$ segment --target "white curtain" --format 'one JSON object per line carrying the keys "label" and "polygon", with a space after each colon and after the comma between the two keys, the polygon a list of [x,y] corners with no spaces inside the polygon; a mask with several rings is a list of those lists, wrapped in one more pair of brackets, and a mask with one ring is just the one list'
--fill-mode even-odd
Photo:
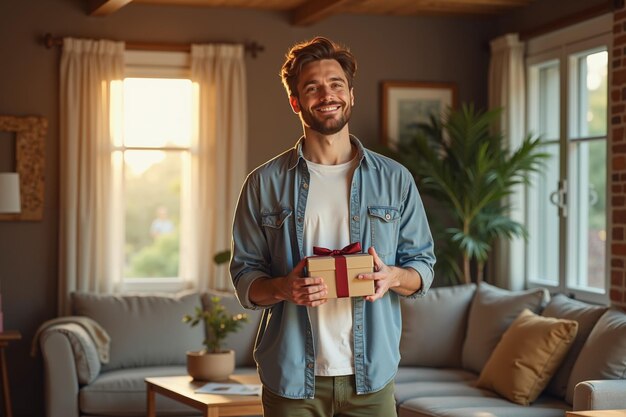
{"label": "white curtain", "polygon": [[212,260],[216,253],[230,248],[232,221],[237,199],[246,174],[247,132],[247,118],[244,49],[242,45],[191,45],[191,77],[198,94],[199,115],[197,136],[192,159],[192,174],[190,189],[182,192],[189,192],[192,200],[189,223],[181,225],[195,243],[187,250],[194,250],[188,264],[182,266],[183,277],[193,277],[197,279],[199,289],[212,289],[232,291],[232,284],[229,277],[227,264],[217,265]]}
{"label": "white curtain", "polygon": [[[519,39],[518,34],[508,34],[491,41],[491,57],[489,69],[489,108],[502,108],[503,112],[498,128],[503,132],[510,150],[515,150],[523,140],[525,133],[525,82],[524,45]],[[492,267],[489,275],[492,281],[501,288],[520,289],[524,286],[524,239],[519,239],[499,241],[494,249]],[[512,208],[511,217],[518,222],[524,223],[524,208],[523,187],[519,187],[510,198],[509,203]]]}
{"label": "white curtain", "polygon": [[112,265],[109,240],[112,228],[110,224],[111,184],[111,149],[110,106],[112,81],[122,79],[124,68],[124,42],[85,40],[66,38],[63,44],[60,73],[60,183],[59,314],[69,314],[69,294],[73,291],[111,292],[114,284],[110,278]]}

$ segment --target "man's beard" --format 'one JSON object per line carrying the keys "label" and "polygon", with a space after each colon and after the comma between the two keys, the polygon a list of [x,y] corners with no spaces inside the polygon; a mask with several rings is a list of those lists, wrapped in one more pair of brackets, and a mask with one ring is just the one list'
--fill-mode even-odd
{"label": "man's beard", "polygon": [[[347,106],[344,112],[341,113],[338,119],[333,118],[321,119],[317,117],[307,109],[300,106],[301,110],[301,118],[307,127],[324,135],[330,135],[335,134],[342,130],[347,123],[349,122],[351,114],[351,106]],[[343,108],[340,103],[327,103],[326,105],[339,105]]]}

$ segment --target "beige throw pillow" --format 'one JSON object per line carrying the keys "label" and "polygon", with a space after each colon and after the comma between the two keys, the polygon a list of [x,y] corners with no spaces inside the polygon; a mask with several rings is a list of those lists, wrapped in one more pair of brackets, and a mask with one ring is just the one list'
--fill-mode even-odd
{"label": "beige throw pillow", "polygon": [[505,332],[483,369],[477,382],[478,387],[489,389],[496,392],[507,399],[521,405],[528,405],[536,399],[546,386],[562,361],[565,357],[577,333],[578,325],[576,321],[544,317],[538,316],[526,308]]}

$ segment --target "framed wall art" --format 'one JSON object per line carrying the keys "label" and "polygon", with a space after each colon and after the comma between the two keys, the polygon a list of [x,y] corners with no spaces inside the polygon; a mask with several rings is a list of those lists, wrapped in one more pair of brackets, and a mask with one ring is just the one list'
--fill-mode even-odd
{"label": "framed wall art", "polygon": [[406,81],[383,81],[382,85],[381,102],[382,142],[389,146],[415,134],[417,123],[429,122],[431,115],[443,116],[448,108],[456,106],[456,85],[452,83],[418,82]]}
{"label": "framed wall art", "polygon": [[19,175],[19,183],[21,206],[20,214],[0,214],[0,220],[17,221],[38,221],[43,219],[44,199],[45,139],[48,126],[47,118],[36,116],[27,116],[21,117],[0,115],[0,132],[8,132],[10,136],[15,138],[15,162],[16,170]]}

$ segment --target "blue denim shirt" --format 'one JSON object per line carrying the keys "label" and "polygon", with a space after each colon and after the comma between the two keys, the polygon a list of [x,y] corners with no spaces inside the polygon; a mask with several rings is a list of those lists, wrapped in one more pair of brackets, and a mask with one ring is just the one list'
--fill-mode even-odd
{"label": "blue denim shirt", "polygon": [[[313,398],[315,377],[315,346],[307,307],[284,301],[270,306],[257,306],[249,300],[249,288],[257,278],[286,276],[303,257],[303,229],[310,177],[302,151],[303,137],[296,146],[254,170],[247,178],[242,189],[235,216],[233,230],[233,254],[230,271],[240,304],[249,309],[264,309],[254,351],[260,377],[265,387],[280,396],[296,399]],[[422,276],[423,286],[412,298],[424,295],[432,283],[434,262],[433,241],[420,197],[410,172],[395,161],[365,149],[355,137],[351,136],[351,141],[358,149],[359,164],[353,176],[350,194],[350,242],[360,242],[364,249],[373,246],[385,264],[415,269]],[[353,298],[353,349],[357,394],[377,392],[394,378],[400,358],[399,345],[401,326],[399,295],[390,290],[379,300],[370,303],[359,297]]]}

